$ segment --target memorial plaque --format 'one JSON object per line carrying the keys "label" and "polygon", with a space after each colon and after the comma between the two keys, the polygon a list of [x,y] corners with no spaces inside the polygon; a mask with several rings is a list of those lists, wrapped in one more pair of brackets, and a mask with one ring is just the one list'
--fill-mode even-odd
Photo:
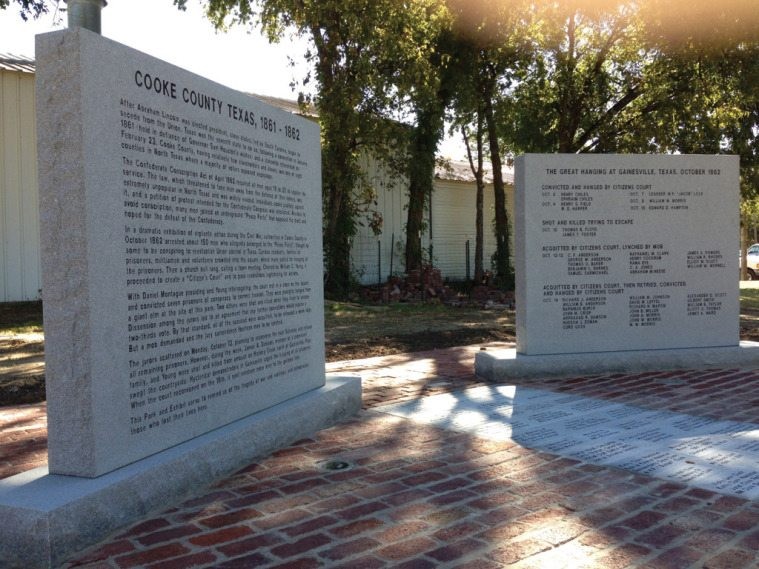
{"label": "memorial plaque", "polygon": [[526,355],[704,347],[737,346],[739,309],[737,276],[739,180],[738,156],[527,155],[516,158],[516,239],[517,351]]}
{"label": "memorial plaque", "polygon": [[49,413],[49,452],[51,473],[97,476],[324,385],[320,168],[320,141],[318,125],[79,28],[37,37],[37,64],[43,267]]}

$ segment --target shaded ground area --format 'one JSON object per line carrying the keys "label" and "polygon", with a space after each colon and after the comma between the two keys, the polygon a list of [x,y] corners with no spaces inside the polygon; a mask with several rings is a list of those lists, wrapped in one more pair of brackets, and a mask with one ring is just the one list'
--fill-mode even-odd
{"label": "shaded ground area", "polygon": [[338,343],[327,343],[325,347],[328,362],[404,353],[498,341],[510,342],[515,340],[513,327],[504,329],[491,329],[483,328],[434,331],[430,330],[420,333],[391,336],[387,335]]}
{"label": "shaded ground area", "polygon": [[[325,306],[325,352],[327,362],[350,360],[493,342],[511,342],[515,340],[514,323],[514,311],[502,308],[452,307],[435,304],[413,304],[369,305],[326,301]],[[44,337],[42,333],[42,302],[0,303],[0,406],[39,402],[45,399],[44,376]],[[759,289],[741,289],[740,340],[759,341]]]}
{"label": "shaded ground area", "polygon": [[[432,304],[402,304],[374,306],[349,303],[326,302],[325,307],[325,354],[328,362],[356,359],[497,341],[514,341],[514,312],[503,308],[449,307]],[[0,303],[0,406],[39,402],[45,400],[44,371],[44,337],[42,333],[42,302]]]}
{"label": "shaded ground area", "polygon": [[41,334],[24,334],[11,337],[0,337],[0,406],[38,402],[45,400],[44,369],[44,342]]}
{"label": "shaded ground area", "polygon": [[42,333],[42,302],[30,302],[0,303],[0,406],[18,404],[39,402],[45,400],[44,373],[44,337]]}
{"label": "shaded ground area", "polygon": [[0,303],[0,330],[9,329],[14,329],[14,331],[30,331],[34,329],[41,332],[42,314],[42,301],[34,302],[22,302]]}
{"label": "shaded ground area", "polygon": [[502,308],[448,307],[439,305],[411,304],[382,305],[378,306],[328,302],[325,306],[325,353],[328,362],[381,356],[497,341],[514,341],[514,311]]}

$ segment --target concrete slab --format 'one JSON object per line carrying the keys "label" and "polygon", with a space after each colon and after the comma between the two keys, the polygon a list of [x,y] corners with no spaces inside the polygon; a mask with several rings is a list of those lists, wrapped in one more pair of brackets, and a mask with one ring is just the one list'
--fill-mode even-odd
{"label": "concrete slab", "polygon": [[94,479],[48,474],[46,466],[0,481],[0,518],[4,521],[0,530],[0,567],[28,569],[57,566],[74,553],[95,543],[115,530],[156,510],[176,502],[201,487],[250,463],[253,458],[265,456],[299,439],[309,436],[357,413],[361,404],[361,381],[359,377],[327,376],[326,385],[253,415]]}
{"label": "concrete slab", "polygon": [[702,369],[716,367],[728,367],[755,366],[759,364],[759,342],[742,341],[738,346],[650,350],[621,351],[585,353],[537,355],[527,355],[518,353],[516,349],[509,349],[480,351],[475,358],[475,372],[477,376],[492,381],[503,381],[508,379],[553,376],[559,377],[564,376],[616,372],[627,372],[676,369]]}
{"label": "concrete slab", "polygon": [[376,408],[376,410],[423,423],[467,433],[489,440],[515,442],[527,448],[537,449],[593,464],[609,466],[753,500],[759,499],[759,426],[754,423],[724,421],[664,410],[656,410],[599,399],[514,385],[491,385],[438,395]]}

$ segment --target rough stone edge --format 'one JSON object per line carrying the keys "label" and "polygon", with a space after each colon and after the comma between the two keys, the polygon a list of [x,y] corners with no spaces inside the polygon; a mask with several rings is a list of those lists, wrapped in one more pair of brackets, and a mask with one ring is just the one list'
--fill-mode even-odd
{"label": "rough stone edge", "polygon": [[201,488],[259,458],[356,414],[361,408],[361,380],[357,376],[328,376],[325,386],[298,396],[290,400],[95,479],[46,474],[48,469],[43,467],[0,481],[0,567],[29,569],[56,567],[78,552],[96,543],[114,531],[154,511],[166,508],[195,493]]}
{"label": "rough stone edge", "polygon": [[[94,448],[94,437],[89,425],[92,409],[92,397],[90,371],[91,328],[88,247],[83,121],[80,49],[80,30],[65,30],[36,36],[36,101],[42,290],[46,346],[45,358],[47,383],[49,466],[54,472],[63,458],[64,465],[72,457],[80,457],[81,461],[74,466],[79,472],[94,471],[94,455],[77,451]],[[81,411],[71,414],[70,409],[75,408]],[[78,404],[72,408],[71,401]]]}
{"label": "rough stone edge", "polygon": [[475,373],[478,377],[494,382],[512,379],[527,379],[541,377],[564,377],[576,375],[616,372],[640,372],[656,370],[689,369],[699,369],[725,367],[730,368],[759,365],[759,343],[742,341],[738,346],[698,348],[567,354],[545,355],[530,355],[518,354],[516,349],[489,350],[478,352],[475,357]]}
{"label": "rough stone edge", "polygon": [[514,167],[514,217],[515,221],[514,228],[515,282],[516,307],[515,314],[515,328],[518,349],[523,349],[519,341],[527,337],[528,318],[530,314],[526,308],[526,304],[522,299],[527,299],[527,284],[526,277],[527,273],[526,244],[526,229],[528,221],[526,217],[525,176],[529,154],[524,154],[516,157]]}

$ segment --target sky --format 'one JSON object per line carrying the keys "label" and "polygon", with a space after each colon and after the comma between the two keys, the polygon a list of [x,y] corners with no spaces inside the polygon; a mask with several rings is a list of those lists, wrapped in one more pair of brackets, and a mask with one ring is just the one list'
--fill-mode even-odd
{"label": "sky", "polygon": [[[104,36],[235,89],[247,92],[291,99],[298,98],[289,86],[296,72],[302,78],[306,68],[301,65],[298,71],[289,66],[287,56],[300,60],[307,46],[305,40],[285,38],[279,45],[271,45],[258,32],[239,27],[233,28],[226,32],[216,32],[211,24],[203,15],[198,0],[189,0],[186,13],[179,11],[170,0],[110,0],[102,12],[102,32]],[[48,13],[36,21],[24,22],[18,14],[18,10],[11,1],[11,7],[0,12],[0,52],[34,57],[34,35],[65,27],[65,13]]]}
{"label": "sky", "polygon": [[[104,36],[234,89],[249,93],[265,95],[294,100],[298,95],[290,87],[291,81],[303,79],[308,69],[302,62],[294,68],[289,65],[288,56],[299,63],[309,44],[305,39],[286,37],[278,44],[271,45],[258,31],[236,26],[225,32],[217,32],[203,14],[198,0],[188,0],[186,13],[179,11],[170,0],[109,0],[102,12],[101,31]],[[12,2],[7,10],[0,10],[0,53],[34,57],[34,35],[60,29],[66,26],[66,13],[49,13],[34,21],[25,22],[20,18],[16,5]],[[463,145],[455,139],[444,142],[440,150],[441,155],[456,159],[465,159]]]}

